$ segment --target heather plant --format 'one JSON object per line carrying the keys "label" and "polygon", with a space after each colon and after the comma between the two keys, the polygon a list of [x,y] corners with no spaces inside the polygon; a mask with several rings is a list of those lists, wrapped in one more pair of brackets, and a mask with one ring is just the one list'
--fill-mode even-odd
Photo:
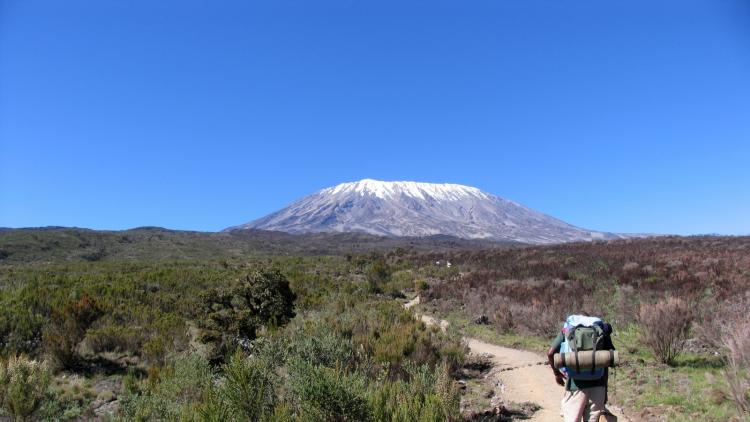
{"label": "heather plant", "polygon": [[51,376],[50,372],[46,363],[28,359],[22,356],[12,356],[7,359],[0,361],[0,408],[7,414],[19,421],[28,420],[41,405],[47,394]]}
{"label": "heather plant", "polygon": [[348,374],[341,369],[310,364],[298,359],[292,359],[288,364],[290,393],[298,415],[307,420],[354,421],[367,421],[372,419],[371,410],[366,397],[366,385],[365,380],[361,375],[354,373]]}
{"label": "heather plant", "polygon": [[383,290],[383,286],[390,280],[392,271],[384,258],[381,257],[373,261],[368,268],[365,275],[368,282],[368,288],[371,293],[381,293]]}
{"label": "heather plant", "polygon": [[287,354],[294,356],[310,364],[333,367],[338,365],[348,369],[354,369],[362,357],[355,350],[350,339],[336,333],[327,324],[314,320],[303,327],[296,327],[287,334],[290,339],[287,348]]}
{"label": "heather plant", "polygon": [[254,270],[228,288],[217,288],[209,290],[201,295],[201,313],[198,323],[203,330],[202,341],[213,345],[214,349],[210,359],[215,362],[221,361],[227,353],[238,347],[245,347],[257,337],[258,330],[264,327],[285,325],[295,315],[294,302],[296,295],[292,292],[285,276],[276,270]]}
{"label": "heather plant", "polygon": [[[209,385],[204,392],[202,400],[196,407],[196,414],[201,422],[232,422],[237,420],[236,415],[233,408],[225,399],[214,385]],[[259,419],[247,419],[250,420],[261,420]]]}
{"label": "heather plant", "polygon": [[195,414],[198,405],[204,397],[207,388],[213,384],[215,376],[214,371],[207,360],[196,354],[175,357],[168,366],[157,372],[152,372],[150,378],[144,381],[142,385],[134,391],[127,392],[122,401],[122,415],[129,420],[143,421],[150,420],[178,420]]}
{"label": "heather plant", "polygon": [[450,421],[459,419],[459,411],[460,393],[454,380],[451,375],[451,366],[445,362],[437,366],[406,364],[402,369],[406,372],[402,379],[388,380],[388,371],[384,371],[368,388],[367,394],[374,421]]}
{"label": "heather plant", "polygon": [[267,420],[273,415],[277,400],[276,384],[278,383],[274,366],[270,363],[258,358],[246,358],[240,353],[235,353],[223,368],[223,383],[218,391],[225,399],[233,413],[243,420]]}
{"label": "heather plant", "polygon": [[677,356],[683,351],[685,343],[688,337],[693,319],[693,315],[689,305],[685,301],[675,298],[669,298],[654,304],[642,304],[638,316],[641,332],[641,340],[654,354],[661,363],[672,364]]}
{"label": "heather plant", "polygon": [[745,314],[738,318],[727,322],[721,337],[723,345],[726,349],[726,355],[727,365],[724,371],[728,386],[728,396],[739,412],[746,418],[750,418],[750,317]]}
{"label": "heather plant", "polygon": [[137,351],[141,349],[143,341],[140,330],[134,327],[127,327],[112,325],[106,325],[89,331],[86,336],[86,343],[93,353],[112,352],[122,352]]}
{"label": "heather plant", "polygon": [[89,327],[105,312],[98,300],[94,299],[88,295],[84,295],[81,299],[69,303],[59,308],[52,309],[51,322],[44,334],[44,342],[45,348],[56,368],[61,369],[75,368],[79,363],[79,356],[76,350],[78,343],[82,341]]}
{"label": "heather plant", "polygon": [[722,300],[715,298],[708,300],[700,308],[694,326],[694,332],[697,339],[707,346],[715,350],[719,350],[726,346],[723,337],[727,330],[733,330],[736,325],[742,322],[750,308],[750,296],[740,296]]}

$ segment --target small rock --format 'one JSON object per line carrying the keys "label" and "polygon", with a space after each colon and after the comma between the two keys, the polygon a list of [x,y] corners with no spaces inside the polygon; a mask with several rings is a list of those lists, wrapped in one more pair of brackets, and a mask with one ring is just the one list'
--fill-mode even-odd
{"label": "small rock", "polygon": [[490,321],[489,322],[489,318],[485,315],[483,314],[478,316],[473,319],[473,323],[479,325],[488,325]]}
{"label": "small rock", "polygon": [[97,407],[94,407],[94,414],[99,417],[107,415],[114,415],[118,413],[120,405],[119,400],[114,400],[109,402],[101,404]]}

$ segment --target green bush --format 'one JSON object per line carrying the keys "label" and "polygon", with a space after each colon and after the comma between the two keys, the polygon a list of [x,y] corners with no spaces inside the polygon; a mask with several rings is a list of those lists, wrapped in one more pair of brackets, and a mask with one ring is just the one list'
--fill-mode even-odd
{"label": "green bush", "polygon": [[295,356],[311,365],[320,365],[330,367],[340,366],[351,369],[357,365],[359,358],[353,347],[351,340],[336,334],[325,322],[315,321],[303,328],[292,331],[289,335],[290,339],[287,352],[291,356]]}
{"label": "green bush", "polygon": [[[196,412],[201,422],[228,422],[237,420],[236,415],[231,406],[224,398],[218,389],[210,384],[206,389],[201,402],[196,406]],[[255,421],[260,419],[247,419]]]}
{"label": "green bush", "polygon": [[367,421],[372,419],[371,411],[365,395],[365,383],[363,378],[356,374],[346,374],[343,370],[312,365],[298,359],[292,359],[289,366],[289,387],[291,391],[293,401],[297,408],[297,413],[305,420],[358,421]]}
{"label": "green bush", "polygon": [[391,270],[383,257],[377,259],[370,265],[365,274],[368,282],[368,288],[371,293],[382,293],[383,289],[383,285],[390,281],[391,275]]}
{"label": "green bush", "polygon": [[34,361],[22,356],[12,356],[6,360],[0,361],[0,407],[6,413],[12,416],[17,420],[27,420],[41,405],[46,395],[50,383],[51,375],[46,363]]}
{"label": "green bush", "polygon": [[[413,391],[417,388],[407,367],[424,366],[434,375],[436,366],[443,360],[459,361],[464,352],[457,341],[426,327],[392,299],[371,295],[343,258],[278,257],[238,264],[206,262],[111,262],[52,264],[48,267],[16,267],[0,275],[0,352],[7,355],[17,347],[37,351],[42,344],[51,357],[60,356],[78,383],[63,382],[50,388],[50,395],[32,416],[41,419],[66,420],[91,416],[90,371],[111,371],[115,365],[99,365],[115,351],[135,355],[141,359],[118,359],[116,363],[130,362],[129,374],[123,378],[119,396],[122,420],[224,420],[228,421],[347,420],[375,419],[371,405],[376,389],[387,390],[386,384],[402,383],[398,391]],[[383,409],[389,415],[416,415],[423,420],[435,420],[428,415],[445,415],[440,397],[433,386],[408,407],[391,400],[399,394],[385,394],[384,402],[399,409]],[[383,288],[411,283],[409,270],[398,266],[398,272]],[[215,362],[205,358],[201,337],[220,347]],[[284,268],[284,273],[253,269],[260,264]],[[290,325],[297,295],[303,306]],[[105,354],[86,362],[80,353]],[[145,380],[137,366],[149,367]],[[242,348],[242,355],[227,353]]]}
{"label": "green bush", "polygon": [[439,422],[458,419],[459,411],[460,394],[450,374],[449,365],[445,364],[432,368],[426,365],[416,366],[410,365],[406,368],[409,376],[409,381],[399,380],[392,382],[385,380],[380,380],[371,387],[368,395],[370,406],[373,411],[373,419],[377,421],[410,421]]}
{"label": "green bush", "polygon": [[127,327],[107,325],[99,328],[90,330],[86,336],[86,342],[94,353],[111,352],[136,352],[140,350],[142,346],[141,330],[131,327]]}
{"label": "green bush", "polygon": [[224,355],[256,338],[258,329],[262,327],[272,327],[285,325],[295,315],[293,304],[296,296],[290,289],[288,280],[279,271],[254,270],[228,288],[212,289],[201,295],[201,316],[198,323],[204,331],[202,341],[216,344],[215,355],[210,357],[212,361],[221,361]]}
{"label": "green bush", "polygon": [[277,379],[273,365],[258,358],[246,358],[239,353],[235,353],[227,364],[223,366],[224,381],[220,391],[231,409],[244,420],[267,420],[273,415],[276,404],[276,389]]}
{"label": "green bush", "polygon": [[157,374],[153,374],[138,391],[126,392],[125,396],[122,401],[122,413],[129,420],[143,421],[150,420],[178,420],[182,418],[191,418],[197,411],[198,404],[202,401],[206,393],[206,389],[213,385],[214,379],[214,373],[208,361],[196,354],[175,357],[169,365]]}

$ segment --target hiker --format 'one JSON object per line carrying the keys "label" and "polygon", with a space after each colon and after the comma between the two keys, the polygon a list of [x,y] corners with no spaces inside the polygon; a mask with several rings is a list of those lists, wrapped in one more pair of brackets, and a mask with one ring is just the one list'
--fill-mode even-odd
{"label": "hiker", "polygon": [[604,368],[582,369],[566,368],[556,369],[554,363],[554,354],[562,352],[593,350],[614,350],[610,335],[612,331],[612,326],[598,318],[581,315],[572,315],[567,318],[562,330],[553,341],[547,355],[557,383],[566,388],[561,404],[562,415],[565,422],[578,422],[582,420],[590,422],[599,422],[600,415],[606,414],[605,407],[607,396],[608,370]]}

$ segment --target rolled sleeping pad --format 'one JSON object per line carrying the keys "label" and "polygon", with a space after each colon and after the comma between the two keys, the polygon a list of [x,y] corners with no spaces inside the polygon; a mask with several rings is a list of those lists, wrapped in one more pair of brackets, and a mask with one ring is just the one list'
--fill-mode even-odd
{"label": "rolled sleeping pad", "polygon": [[576,363],[576,352],[558,353],[554,354],[554,366],[558,369],[562,367],[586,369],[592,369],[595,363],[596,368],[613,367],[619,365],[619,353],[615,350],[600,350],[595,352],[591,351],[581,351],[577,352],[578,356],[578,366]]}

